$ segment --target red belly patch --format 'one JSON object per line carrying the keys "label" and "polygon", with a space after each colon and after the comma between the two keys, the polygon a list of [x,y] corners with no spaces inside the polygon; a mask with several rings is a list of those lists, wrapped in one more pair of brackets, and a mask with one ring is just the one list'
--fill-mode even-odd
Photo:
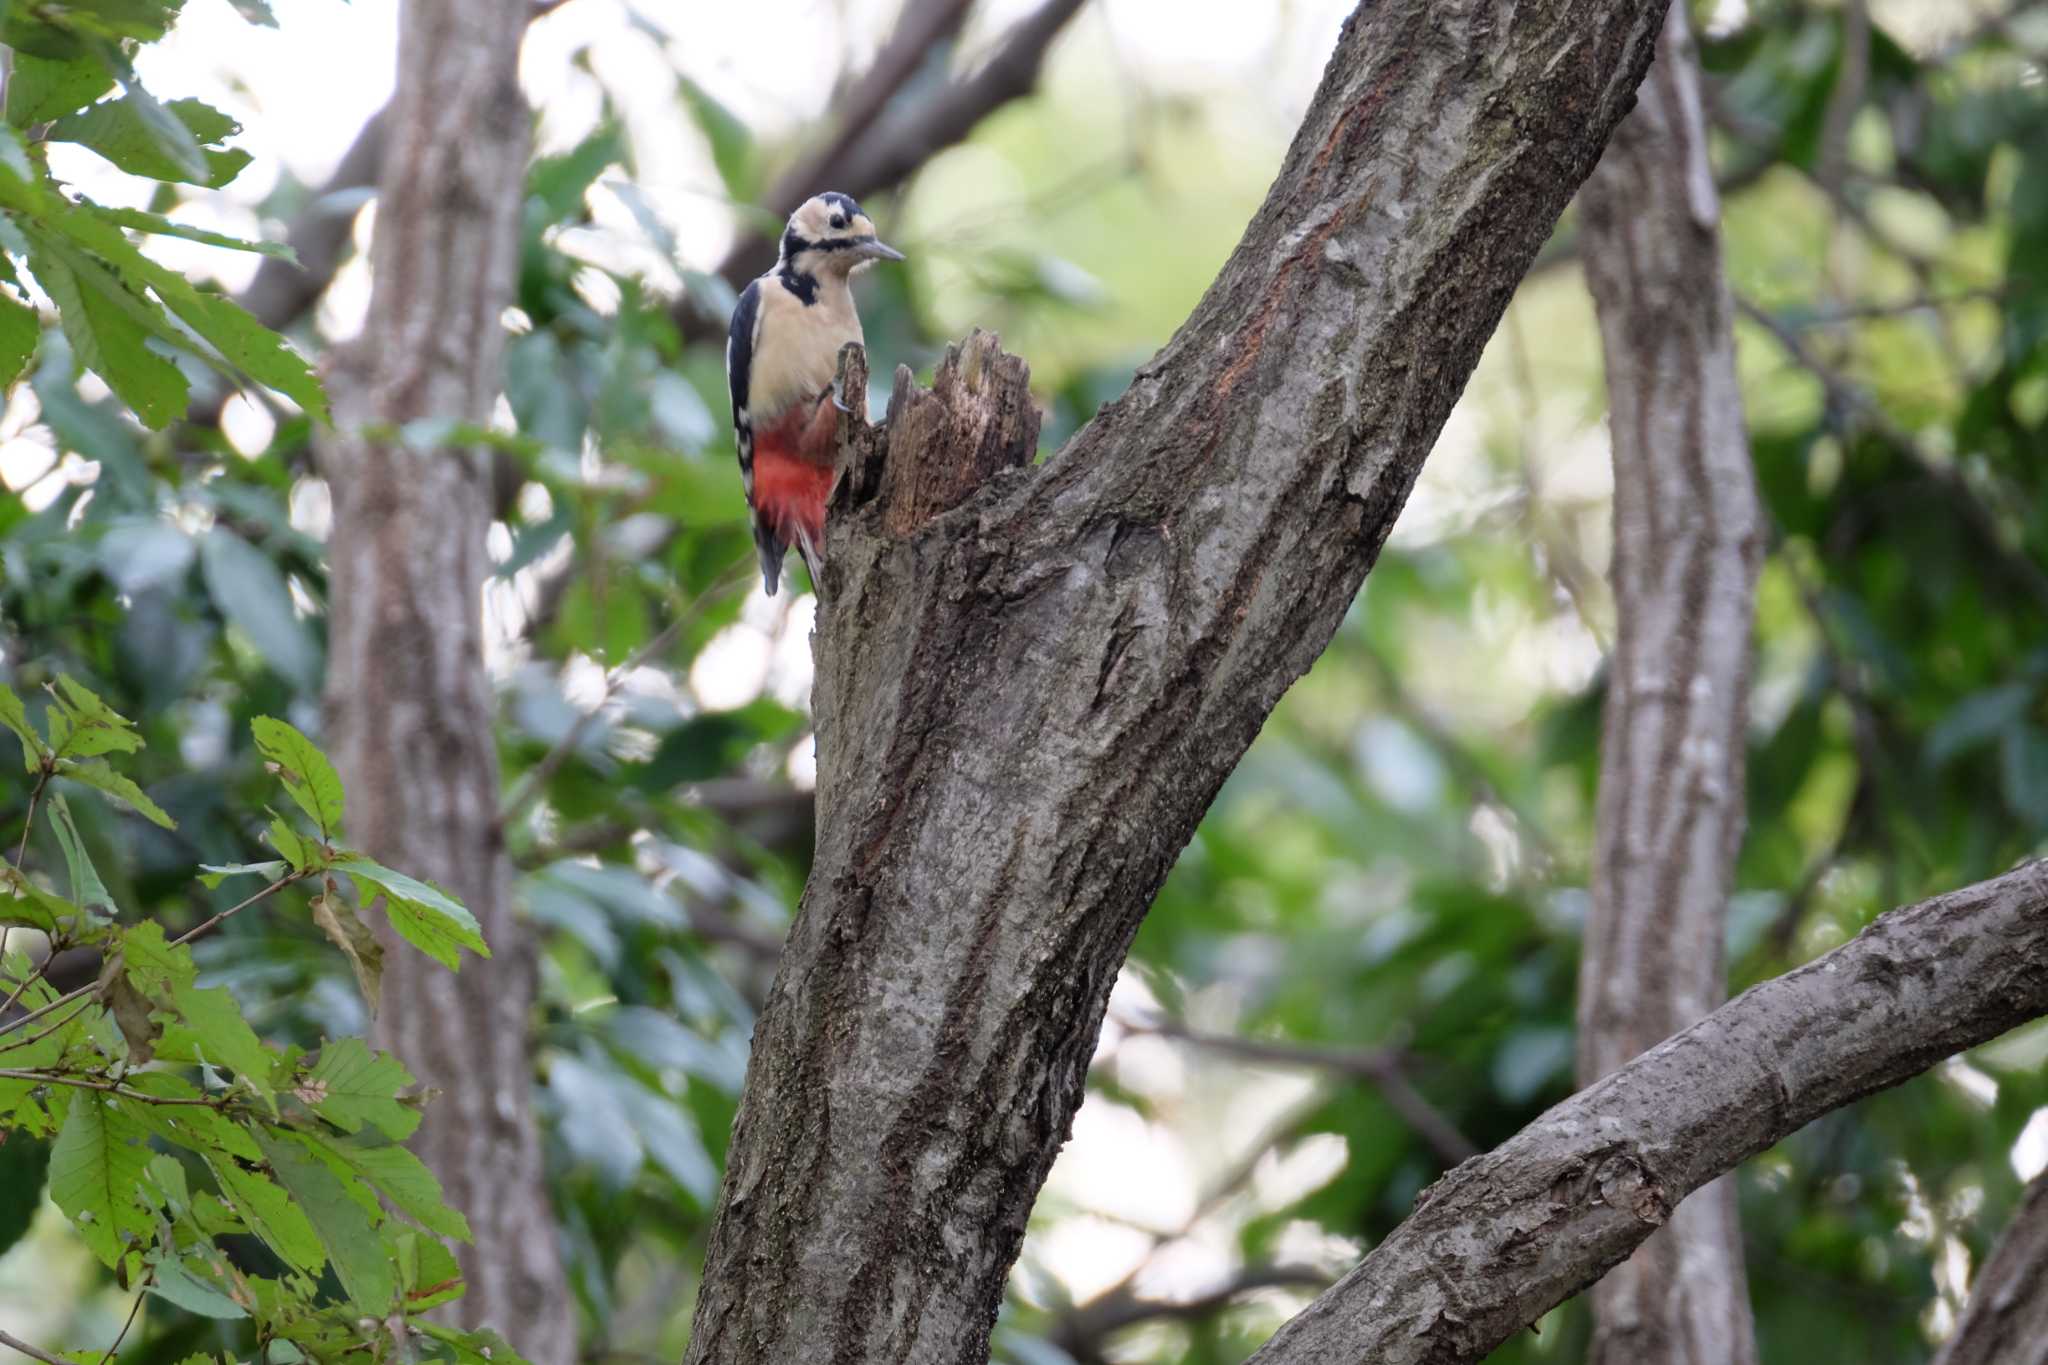
{"label": "red belly patch", "polygon": [[802,403],[776,423],[757,432],[753,452],[753,503],[758,515],[780,542],[791,546],[806,538],[813,545],[822,545],[826,503],[832,486],[837,411],[827,398],[818,409]]}

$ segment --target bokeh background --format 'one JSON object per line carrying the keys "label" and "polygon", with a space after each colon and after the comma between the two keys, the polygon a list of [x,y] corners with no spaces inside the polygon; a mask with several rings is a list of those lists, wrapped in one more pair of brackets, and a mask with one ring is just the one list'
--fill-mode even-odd
{"label": "bokeh background", "polygon": [[[1599,345],[1569,215],[1518,294],[1355,609],[1232,778],[1147,920],[1105,1025],[1090,1096],[1035,1214],[996,1346],[1009,1363],[1236,1361],[1402,1218],[1417,1192],[1463,1154],[1495,1145],[1571,1090],[1574,974],[1591,844],[1599,713],[1615,615],[1607,585],[1611,477]],[[751,205],[831,131],[836,103],[892,31],[898,0],[757,0],[748,6],[569,0],[533,22],[522,69],[537,128],[518,305],[511,313],[487,629],[508,781],[530,794],[513,836],[522,905],[542,938],[535,1067],[553,1188],[591,1361],[677,1358],[754,1016],[805,875],[811,836],[808,596],[765,597],[732,568],[749,557],[720,353],[730,251],[774,222]],[[1770,520],[1749,728],[1750,821],[1728,933],[1735,989],[1829,950],[1889,906],[1983,877],[2044,846],[2048,820],[2048,6],[2026,0],[1712,0],[1697,5],[1754,457]],[[98,806],[76,814],[120,903],[182,922],[209,913],[191,866],[249,856],[265,781],[245,722],[267,712],[318,731],[328,502],[301,417],[272,395],[220,393],[218,421],[147,434],[53,350],[0,417],[0,673],[19,690],[74,672],[146,726],[145,786],[180,822],[175,836]],[[1260,201],[1349,6],[1341,0],[1087,0],[1050,45],[1040,81],[866,205],[909,264],[870,271],[859,292],[879,385],[978,324],[1030,359],[1050,448],[1117,392],[1195,303]],[[1747,1259],[1765,1361],[1922,1362],[1946,1334],[2021,1184],[2048,1166],[2048,1029],[2036,1025],[1812,1126],[1740,1172]],[[253,163],[231,188],[155,205],[194,225],[276,239],[309,214],[344,226],[332,282],[282,322],[319,354],[361,327],[374,204],[345,174],[349,148],[390,92],[396,7],[387,0],[289,0],[275,30],[247,27],[223,0],[195,0],[141,74],[236,114]],[[299,915],[241,916],[199,951],[267,1033],[308,1043],[367,1023],[346,964]],[[0,1263],[0,1321],[32,1340],[112,1341],[128,1302],[51,1207]],[[903,87],[897,113],[984,62],[1039,3],[984,0]],[[215,1326],[155,1303],[123,1360],[170,1361],[212,1344]],[[1571,1362],[1585,1349],[1587,1314],[1568,1303],[1493,1359]],[[253,286],[256,258],[157,237],[161,258],[234,293]],[[149,204],[153,188],[61,144],[52,164],[100,203]],[[26,793],[0,789],[0,827],[14,828]]]}

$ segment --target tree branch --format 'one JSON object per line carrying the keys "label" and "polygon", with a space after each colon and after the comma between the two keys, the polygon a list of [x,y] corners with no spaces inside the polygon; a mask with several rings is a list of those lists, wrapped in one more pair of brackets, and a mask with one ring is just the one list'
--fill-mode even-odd
{"label": "tree branch", "polygon": [[[915,31],[940,36],[958,26],[960,16],[947,15],[948,4],[927,2],[906,13],[889,45],[857,87],[852,109],[833,141],[777,179],[761,206],[777,219],[785,217],[811,195],[830,188],[861,198],[901,182],[936,154],[962,140],[993,111],[1033,90],[1047,50],[1086,0],[1048,0],[1012,28],[989,59],[975,72],[956,80],[913,107],[891,114],[888,98],[874,99],[886,89],[892,97],[915,69],[906,42]],[[735,285],[761,272],[773,261],[775,236],[750,230],[729,251],[717,272]],[[678,302],[679,323],[698,320],[687,295]]]}
{"label": "tree branch", "polygon": [[2041,1345],[2048,1340],[2048,1176],[2037,1175],[2028,1185],[2018,1208],[1974,1282],[1961,1322],[1936,1356],[1933,1365],[2029,1365],[2040,1360]]}
{"label": "tree branch", "polygon": [[982,1360],[1032,1203],[1077,1108],[1110,989],[1144,910],[1219,787],[1285,689],[1330,641],[1522,273],[1631,102],[1665,9],[1664,0],[1381,0],[1354,12],[1268,199],[1195,314],[1119,399],[1045,464],[1031,464],[1036,426],[1024,366],[981,337],[950,353],[929,393],[900,374],[886,429],[848,418],[822,576],[814,709],[819,729],[819,842],[812,875],[756,1036],[686,1360],[720,1365],[819,1358],[845,1365],[947,1365]]}
{"label": "tree branch", "polygon": [[11,1334],[0,1328],[0,1344],[46,1365],[72,1365],[72,1363],[11,1335]]}
{"label": "tree branch", "polygon": [[1493,1152],[1460,1167],[1422,1193],[1414,1213],[1358,1266],[1251,1358],[1258,1365],[1349,1365],[1360,1360],[1458,1365],[1472,1362],[1615,1265],[1667,1220],[1684,1196],[1817,1118],[2048,1011],[2048,864],[2033,861],[1997,878],[1888,913],[1836,951],[1750,991],[1551,1110]]}

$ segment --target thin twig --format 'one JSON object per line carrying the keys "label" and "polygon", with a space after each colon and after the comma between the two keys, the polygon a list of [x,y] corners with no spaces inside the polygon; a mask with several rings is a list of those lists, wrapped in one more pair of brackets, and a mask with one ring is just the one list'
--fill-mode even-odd
{"label": "thin twig", "polygon": [[157,1096],[112,1082],[106,1082],[60,1072],[31,1069],[0,1068],[0,1079],[22,1080],[36,1084],[51,1084],[101,1092],[162,1106],[193,1106],[219,1109],[223,1102],[209,1098]]}
{"label": "thin twig", "polygon": [[[169,946],[181,946],[209,932],[230,917],[286,887],[315,875],[315,870],[299,870],[277,880],[229,909],[220,912],[171,941]],[[97,989],[97,982],[75,989],[16,1019],[0,1023],[0,1036],[4,1036],[26,1026],[62,1006]]]}
{"label": "thin twig", "polygon": [[38,802],[53,771],[46,760],[39,769],[38,779],[31,792],[20,840],[13,861],[15,872],[20,873]]}
{"label": "thin twig", "polygon": [[711,605],[752,573],[752,558],[750,554],[692,600],[671,622],[608,674],[603,692],[596,705],[581,713],[534,767],[526,772],[505,799],[498,819],[501,827],[508,825],[532,802],[565,761],[629,676],[653,657],[667,650],[677,637]]}
{"label": "thin twig", "polygon": [[0,1346],[5,1346],[23,1355],[48,1365],[72,1365],[72,1363],[17,1338],[0,1328]]}
{"label": "thin twig", "polygon": [[99,1365],[108,1365],[118,1350],[134,1323],[140,1311],[148,1281],[145,1280],[143,1288],[139,1288],[126,1320],[113,1342],[102,1356]]}
{"label": "thin twig", "polygon": [[80,997],[92,987],[85,987],[51,1003],[53,1006],[62,1004],[67,1000],[76,1000],[78,1007],[68,1014],[54,1021],[41,1030],[11,1045],[9,1049],[24,1049],[70,1025],[91,1001]]}

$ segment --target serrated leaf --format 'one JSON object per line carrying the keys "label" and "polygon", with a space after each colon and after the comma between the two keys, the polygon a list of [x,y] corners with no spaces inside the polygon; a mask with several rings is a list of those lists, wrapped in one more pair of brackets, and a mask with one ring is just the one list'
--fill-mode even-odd
{"label": "serrated leaf", "polygon": [[173,986],[188,985],[194,981],[197,970],[188,948],[167,941],[161,923],[147,919],[122,933],[118,954],[109,963],[110,968],[117,963],[141,993],[153,997],[166,996]]}
{"label": "serrated leaf", "polygon": [[25,925],[48,932],[56,932],[65,922],[86,919],[86,912],[36,885],[9,866],[0,863],[0,925]]}
{"label": "serrated leaf", "polygon": [[117,799],[162,828],[175,829],[177,824],[137,784],[124,775],[116,772],[101,761],[77,763],[67,763],[61,770],[64,777],[103,792]]}
{"label": "serrated leaf", "polygon": [[342,896],[322,894],[313,898],[311,908],[314,922],[348,958],[370,1014],[375,1017],[381,1002],[381,984],[384,950],[382,944],[356,914],[353,907]]}
{"label": "serrated leaf", "polygon": [[6,91],[6,120],[17,128],[27,128],[62,117],[93,102],[115,85],[114,75],[98,60],[84,56],[63,60],[53,60],[18,51]]}
{"label": "serrated leaf", "polygon": [[437,1240],[406,1229],[394,1236],[406,1313],[419,1313],[462,1297],[466,1287],[456,1258]]}
{"label": "serrated leaf", "polygon": [[465,1242],[471,1241],[471,1230],[462,1213],[446,1205],[442,1186],[430,1169],[408,1149],[395,1143],[374,1146],[362,1139],[346,1139],[328,1144],[349,1166],[383,1193],[399,1210],[433,1232]]}
{"label": "serrated leaf", "polygon": [[114,912],[116,907],[97,871],[78,831],[66,801],[61,794],[52,796],[52,824],[66,862],[72,890],[72,899],[78,904]]}
{"label": "serrated leaf", "polygon": [[190,387],[177,367],[146,347],[148,332],[129,315],[123,303],[84,281],[58,253],[38,248],[29,256],[29,267],[58,308],[60,326],[79,361],[93,371],[151,428],[160,428],[185,411]]}
{"label": "serrated leaf", "polygon": [[73,1222],[88,1247],[110,1268],[118,1265],[131,1243],[147,1243],[154,1221],[138,1199],[149,1154],[146,1129],[113,1097],[80,1089],[70,1096],[64,1122],[52,1151],[49,1172],[49,1194]]}
{"label": "serrated leaf", "polygon": [[159,214],[141,210],[91,205],[92,209],[105,219],[128,229],[152,234],[173,236],[209,245],[266,255],[294,265],[298,264],[296,253],[287,243],[249,240],[211,231],[177,221]]}
{"label": "serrated leaf", "polygon": [[384,893],[387,917],[400,935],[427,955],[454,969],[460,966],[459,950],[466,948],[487,959],[490,955],[475,918],[461,905],[438,888],[376,863],[360,854],[349,854],[335,860],[334,866],[362,883],[368,883]]}
{"label": "serrated leaf", "polygon": [[401,1101],[398,1094],[414,1083],[414,1078],[393,1055],[372,1052],[360,1038],[345,1038],[326,1043],[310,1073],[297,1084],[293,1093],[331,1123],[349,1133],[359,1133],[367,1123],[394,1140],[404,1140],[416,1129],[421,1118],[417,1109]]}
{"label": "serrated leaf", "polygon": [[39,758],[47,752],[47,746],[28,718],[25,705],[17,694],[5,684],[0,684],[0,724],[15,734],[22,744],[26,772],[35,772],[39,766]]}
{"label": "serrated leaf", "polygon": [[271,860],[266,862],[222,865],[201,864],[199,879],[208,889],[217,889],[227,877],[246,874],[259,874],[274,882],[286,871],[288,864],[280,860]]}
{"label": "serrated leaf", "polygon": [[288,723],[269,716],[254,717],[250,725],[259,752],[273,767],[295,803],[313,820],[325,839],[332,840],[340,832],[344,809],[344,793],[338,774],[324,754],[301,732]]}
{"label": "serrated leaf", "polygon": [[131,84],[123,97],[97,104],[54,121],[47,139],[82,144],[125,172],[157,180],[196,184],[218,189],[232,181],[253,157],[241,149],[202,150],[201,144],[217,143],[240,129],[233,119],[195,99],[181,99],[162,105],[138,86]]}
{"label": "serrated leaf", "polygon": [[198,290],[178,274],[149,262],[146,273],[151,287],[176,316],[211,345],[236,369],[296,402],[316,422],[325,423],[330,419],[324,387],[310,365],[281,335],[264,326],[232,299]]}
{"label": "serrated leaf", "polygon": [[381,1316],[392,1308],[398,1294],[392,1263],[370,1215],[351,1198],[334,1173],[291,1137],[259,1131],[257,1139],[279,1180],[312,1224],[351,1302],[374,1316]]}
{"label": "serrated leaf", "polygon": [[190,1060],[228,1068],[266,1097],[271,1091],[277,1054],[266,1048],[249,1025],[237,1002],[225,987],[201,988],[187,984],[172,986],[169,1003],[176,1020],[164,1028],[158,1050],[160,1055],[173,1060]]}
{"label": "serrated leaf", "polygon": [[202,1153],[233,1210],[249,1230],[291,1267],[317,1278],[327,1258],[320,1237],[306,1215],[286,1192],[261,1173],[255,1172],[226,1157]]}
{"label": "serrated leaf", "polygon": [[132,722],[115,711],[94,693],[68,674],[58,674],[52,694],[69,729],[64,741],[54,745],[58,757],[89,757],[111,752],[131,753],[143,748],[143,741]]}

